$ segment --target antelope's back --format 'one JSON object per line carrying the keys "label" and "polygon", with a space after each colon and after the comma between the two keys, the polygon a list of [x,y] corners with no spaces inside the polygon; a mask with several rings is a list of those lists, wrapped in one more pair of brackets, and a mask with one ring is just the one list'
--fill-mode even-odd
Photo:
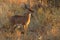
{"label": "antelope's back", "polygon": [[15,15],[17,16],[12,16],[10,21],[13,25],[16,24],[22,24],[22,25],[26,24],[26,23],[28,19],[26,16],[21,16]]}

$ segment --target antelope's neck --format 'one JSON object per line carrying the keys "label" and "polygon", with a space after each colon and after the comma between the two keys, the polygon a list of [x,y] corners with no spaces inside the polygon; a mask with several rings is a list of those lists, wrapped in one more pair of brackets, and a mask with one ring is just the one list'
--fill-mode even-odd
{"label": "antelope's neck", "polygon": [[31,15],[30,13],[28,16],[27,25],[30,23]]}
{"label": "antelope's neck", "polygon": [[32,18],[31,17],[31,12],[28,16],[28,19]]}

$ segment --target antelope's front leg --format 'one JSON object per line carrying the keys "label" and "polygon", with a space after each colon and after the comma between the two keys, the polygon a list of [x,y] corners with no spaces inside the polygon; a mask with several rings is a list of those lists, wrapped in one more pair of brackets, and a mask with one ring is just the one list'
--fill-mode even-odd
{"label": "antelope's front leg", "polygon": [[28,30],[28,25],[24,25],[24,32],[27,32]]}
{"label": "antelope's front leg", "polygon": [[28,39],[27,38],[27,37],[28,25],[24,25],[24,40]]}

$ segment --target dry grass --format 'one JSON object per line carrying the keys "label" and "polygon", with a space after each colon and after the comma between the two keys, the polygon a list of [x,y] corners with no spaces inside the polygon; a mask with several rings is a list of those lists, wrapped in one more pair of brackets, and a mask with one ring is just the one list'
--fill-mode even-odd
{"label": "dry grass", "polygon": [[[32,19],[31,17],[31,22],[28,29],[27,36],[26,35],[27,39],[26,40],[39,40],[40,37],[42,37],[42,40],[60,40],[60,7],[59,9],[55,8],[49,8],[51,7],[47,8],[44,8],[46,7],[42,8],[42,7],[38,9],[37,12],[38,13],[34,13]],[[24,30],[22,29],[23,30],[17,29],[15,29],[10,25],[10,21],[9,20],[11,16],[16,15],[23,15],[25,11],[25,10],[18,5],[14,4],[16,3],[11,4],[5,1],[4,3],[3,0],[0,0],[0,39],[3,40],[25,40],[24,38],[24,34],[20,33]]]}

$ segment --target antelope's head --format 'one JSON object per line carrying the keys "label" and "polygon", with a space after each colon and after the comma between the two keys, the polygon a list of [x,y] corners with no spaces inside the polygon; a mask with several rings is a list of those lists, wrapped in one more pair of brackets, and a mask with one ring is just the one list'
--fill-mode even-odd
{"label": "antelope's head", "polygon": [[24,7],[27,11],[26,10],[27,15],[34,17],[33,16],[34,10],[31,9],[33,8],[29,8],[31,7],[27,4],[24,4],[25,7]]}

